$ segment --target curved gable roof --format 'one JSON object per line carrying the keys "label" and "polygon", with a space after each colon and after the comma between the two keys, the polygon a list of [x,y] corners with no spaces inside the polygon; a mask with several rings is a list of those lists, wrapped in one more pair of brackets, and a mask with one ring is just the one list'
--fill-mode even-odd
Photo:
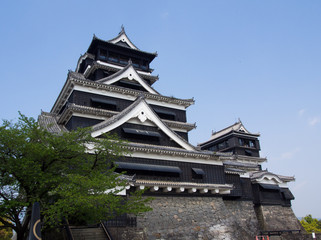
{"label": "curved gable roof", "polygon": [[121,30],[118,35],[118,36],[108,41],[108,42],[116,44],[120,42],[126,43],[130,48],[137,50],[139,50],[130,40],[125,32],[124,28],[122,25]]}
{"label": "curved gable roof", "polygon": [[130,120],[130,119],[137,118],[143,123],[147,120],[149,120],[155,124],[158,128],[179,145],[186,150],[195,151],[194,147],[173,131],[164,123],[150,107],[145,100],[143,96],[141,96],[131,105],[118,114],[94,126],[93,127],[92,136],[97,137],[114,129],[120,126]]}
{"label": "curved gable roof", "polygon": [[217,132],[213,132],[211,137],[210,138],[210,139],[205,142],[198,144],[199,145],[204,145],[210,143],[210,142],[219,138],[227,135],[234,132],[235,133],[243,134],[246,135],[250,135],[255,137],[259,137],[261,135],[259,134],[254,134],[250,132],[244,127],[243,123],[239,120],[239,121],[230,126],[227,127]]}
{"label": "curved gable roof", "polygon": [[98,80],[95,82],[103,83],[109,85],[110,85],[124,78],[126,78],[131,81],[135,81],[139,83],[142,87],[150,93],[159,95],[159,93],[148,84],[146,82],[143,78],[141,78],[139,74],[137,72],[132,65],[131,60],[128,65],[126,67],[110,76]]}
{"label": "curved gable roof", "polygon": [[[87,50],[87,54],[88,53],[94,54],[94,50],[97,45],[100,44],[104,46],[112,46],[118,48],[127,48],[129,52],[139,53],[140,54],[144,56],[151,61],[157,56],[157,53],[152,53],[143,51],[139,49],[129,41],[127,35],[125,35],[127,38],[129,42],[127,42],[124,39],[125,43],[120,40],[124,44],[120,44],[114,43],[115,39],[118,39],[118,37],[115,38],[111,40],[107,41],[99,38],[94,34],[93,38]],[[127,47],[130,46],[128,43],[130,42],[133,46],[134,47]]]}
{"label": "curved gable roof", "polygon": [[250,173],[250,177],[252,182],[261,183],[279,184],[282,183],[290,182],[295,180],[295,178],[290,176],[283,176],[279,175],[266,171],[256,171],[258,172],[254,172]]}

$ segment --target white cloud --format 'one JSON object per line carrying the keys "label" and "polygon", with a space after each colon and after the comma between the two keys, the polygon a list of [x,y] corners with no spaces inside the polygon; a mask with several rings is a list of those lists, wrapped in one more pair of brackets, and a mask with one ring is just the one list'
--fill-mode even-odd
{"label": "white cloud", "polygon": [[300,115],[298,116],[303,116],[304,112],[305,114],[305,109],[301,109],[302,110],[299,110],[298,114]]}
{"label": "white cloud", "polygon": [[320,122],[320,118],[318,117],[312,117],[314,118],[310,118],[308,121],[308,124],[311,126],[315,126],[316,124]]}

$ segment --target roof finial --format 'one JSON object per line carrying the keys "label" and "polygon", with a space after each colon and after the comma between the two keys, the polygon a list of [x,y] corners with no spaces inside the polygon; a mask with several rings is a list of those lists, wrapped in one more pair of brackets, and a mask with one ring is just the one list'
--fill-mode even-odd
{"label": "roof finial", "polygon": [[121,26],[121,32],[120,33],[126,32],[125,31],[123,23]]}

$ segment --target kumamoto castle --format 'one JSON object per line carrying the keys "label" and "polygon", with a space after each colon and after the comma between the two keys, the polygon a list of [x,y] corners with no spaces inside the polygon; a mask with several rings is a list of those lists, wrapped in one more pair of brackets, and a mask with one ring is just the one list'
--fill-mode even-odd
{"label": "kumamoto castle", "polygon": [[124,215],[95,228],[70,226],[73,239],[112,239],[116,240],[174,239],[259,239],[258,235],[270,236],[270,239],[286,239],[302,239],[300,231],[302,227],[292,211],[291,202],[295,198],[286,184],[296,179],[290,176],[284,176],[264,170],[260,166],[268,159],[260,157],[259,134],[252,133],[239,121],[211,135],[209,139],[200,139],[201,144],[194,146],[188,142],[188,133],[195,128],[195,124],[187,122],[186,109],[194,103],[194,99],[181,99],[163,95],[153,88],[153,84],[159,80],[149,65],[158,54],[141,51],[133,44],[122,28],[118,36],[110,40],[103,40],[94,36],[86,52],[79,58],[75,71],[69,71],[66,81],[50,112],[42,112],[38,122],[52,132],[70,131],[80,127],[92,127],[92,137],[98,137],[105,133],[116,133],[120,138],[129,141],[126,145],[131,154],[116,162],[118,172],[126,172],[128,179],[128,185],[122,193],[125,197],[133,189],[146,189],[144,195],[154,197],[149,204],[154,210],[138,216]]}

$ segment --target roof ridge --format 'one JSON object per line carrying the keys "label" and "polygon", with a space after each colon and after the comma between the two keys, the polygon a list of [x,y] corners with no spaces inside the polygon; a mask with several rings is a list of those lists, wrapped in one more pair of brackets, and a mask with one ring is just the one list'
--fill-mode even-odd
{"label": "roof ridge", "polygon": [[[155,93],[160,95],[160,93],[156,90],[144,80],[133,66],[131,59],[130,60],[126,66],[113,74],[104,78],[98,80],[95,82],[103,83],[104,85],[104,82],[109,81],[119,76],[124,73],[130,69],[134,69],[133,70],[137,75],[139,79],[137,81],[134,77],[133,79],[137,82],[145,89],[149,92],[151,90],[155,92]],[[141,81],[143,82],[143,85],[139,82],[139,80]],[[144,83],[147,86],[145,87],[144,88]],[[132,80],[128,78],[130,77],[126,77],[130,80]],[[118,81],[122,79],[117,80]],[[131,73],[130,75],[132,75]],[[152,94],[154,94],[153,92]],[[148,89],[149,88],[151,89]]]}
{"label": "roof ridge", "polygon": [[[174,138],[173,139],[176,143],[182,147],[187,149],[189,148],[195,150],[196,150],[195,147],[188,142],[174,131],[165,123],[162,120],[156,113],[149,105],[145,100],[145,98],[144,94],[141,94],[134,102],[134,103],[129,106],[123,110],[123,111],[116,115],[104,121],[93,126],[92,131],[93,133],[104,128],[109,126],[118,121],[128,114],[131,111],[138,105],[142,102],[144,102],[147,108],[154,116],[163,126],[160,126],[159,126],[164,133],[169,137],[171,136],[165,131],[168,131],[175,136]],[[148,118],[144,115],[147,113],[143,113],[145,118]],[[155,122],[156,126],[158,126],[157,122]],[[166,128],[162,130],[162,127]],[[175,140],[175,137],[177,139],[179,140]],[[137,117],[140,118],[140,116]]]}

